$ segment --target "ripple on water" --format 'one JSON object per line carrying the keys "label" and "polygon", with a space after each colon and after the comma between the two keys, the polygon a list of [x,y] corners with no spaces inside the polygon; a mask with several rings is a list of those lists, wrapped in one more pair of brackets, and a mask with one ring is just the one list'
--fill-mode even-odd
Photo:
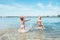
{"label": "ripple on water", "polygon": [[[53,32],[48,32],[45,30],[41,30],[43,31],[36,29],[32,30],[25,33],[20,33],[16,30],[14,29],[9,30],[4,34],[5,36],[2,37],[1,40],[59,40],[60,36],[59,32],[60,34],[60,31],[54,31],[50,30]],[[10,31],[12,30],[13,30],[14,31]],[[48,29],[48,31],[49,31],[49,30]],[[6,34],[7,35],[5,35],[5,34]]]}

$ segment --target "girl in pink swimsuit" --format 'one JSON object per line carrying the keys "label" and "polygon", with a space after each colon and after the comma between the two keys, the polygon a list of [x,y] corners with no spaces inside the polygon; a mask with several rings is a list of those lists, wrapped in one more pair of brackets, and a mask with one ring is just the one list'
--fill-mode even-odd
{"label": "girl in pink swimsuit", "polygon": [[42,21],[40,15],[38,18],[38,25],[39,27],[37,28],[42,29],[43,27]]}

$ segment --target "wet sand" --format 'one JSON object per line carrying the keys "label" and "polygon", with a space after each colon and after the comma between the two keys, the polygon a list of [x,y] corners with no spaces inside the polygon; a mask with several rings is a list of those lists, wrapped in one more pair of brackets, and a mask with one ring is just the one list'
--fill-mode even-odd
{"label": "wet sand", "polygon": [[50,31],[46,30],[48,31],[44,30],[39,30],[37,29],[31,30],[25,33],[20,33],[16,30],[18,29],[9,29],[1,31],[0,32],[0,40],[60,40],[60,31],[52,31],[52,30]]}

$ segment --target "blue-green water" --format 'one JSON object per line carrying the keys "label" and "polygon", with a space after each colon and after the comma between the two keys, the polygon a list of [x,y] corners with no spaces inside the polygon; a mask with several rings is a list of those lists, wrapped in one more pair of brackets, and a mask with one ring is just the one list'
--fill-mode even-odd
{"label": "blue-green water", "polygon": [[[11,28],[20,28],[20,18],[0,18],[0,29]],[[48,18],[42,18],[43,25],[46,26],[50,27],[51,29],[51,27],[55,29],[56,30],[60,30],[60,18],[59,17],[55,18],[51,18],[47,17]],[[25,22],[25,26],[28,27],[34,26],[34,24],[38,24],[35,22],[37,22],[37,18],[33,17],[34,18],[29,17],[31,18],[26,18],[26,19],[31,21]]]}
{"label": "blue-green water", "polygon": [[[26,18],[27,21],[27,19],[31,21],[25,22],[25,26],[26,28],[31,28],[31,27],[34,27],[32,29],[30,29],[30,31],[26,33],[22,33],[21,34],[17,32],[17,30],[12,30],[12,29],[8,30],[8,32],[3,31],[3,33],[1,34],[0,35],[2,35],[2,37],[0,37],[1,40],[60,40],[60,18],[59,17],[56,17],[56,18],[54,17],[54,18],[51,18],[51,17],[42,18],[42,21],[45,28],[45,29],[41,31],[40,30],[35,29],[35,27],[39,27],[37,26],[37,20],[39,18],[33,17],[33,18],[30,17],[30,18]],[[18,28],[18,29],[20,28],[20,19],[19,18],[0,18],[0,31],[1,29],[7,29],[7,28]],[[0,33],[1,33],[1,32]]]}

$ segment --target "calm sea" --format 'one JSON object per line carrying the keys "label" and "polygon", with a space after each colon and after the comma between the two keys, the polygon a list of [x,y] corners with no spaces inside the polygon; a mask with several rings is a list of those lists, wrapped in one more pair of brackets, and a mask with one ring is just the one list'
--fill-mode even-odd
{"label": "calm sea", "polygon": [[[42,22],[44,27],[46,28],[44,30],[40,31],[40,30],[36,30],[37,27],[39,26],[37,25],[37,20],[38,18],[37,17],[29,17],[29,18],[25,18],[25,20],[29,20],[29,21],[25,22],[25,27],[30,30],[27,33],[18,33],[17,30],[14,30],[14,31],[13,30],[11,31],[11,30],[8,30],[8,32],[5,32],[3,31],[3,33],[1,34],[1,32],[0,32],[0,35],[1,37],[0,37],[0,40],[60,40],[60,18],[58,17],[55,18],[55,17],[46,17],[46,18],[42,18]],[[8,18],[8,17],[3,17],[3,18],[0,18],[0,31],[1,29],[7,29],[7,28],[16,28],[19,29],[20,28],[20,18],[19,17],[15,17],[13,18],[13,17],[10,17]],[[4,33],[6,33],[4,34]],[[2,35],[2,36],[1,36]]]}
{"label": "calm sea", "polygon": [[[15,18],[11,17],[9,18],[7,17],[2,17],[4,18],[0,18],[0,29],[13,28],[20,28],[20,18],[18,17],[13,17]],[[45,17],[47,18],[42,18],[43,25],[48,28],[50,29],[59,30],[60,30],[60,18],[58,17],[54,18],[56,17],[51,18],[53,17]],[[30,20],[26,22],[25,21],[25,26],[29,28],[29,27],[38,26],[34,24],[37,24],[37,19],[39,18],[35,17],[28,17],[30,18],[25,18],[25,20]]]}

